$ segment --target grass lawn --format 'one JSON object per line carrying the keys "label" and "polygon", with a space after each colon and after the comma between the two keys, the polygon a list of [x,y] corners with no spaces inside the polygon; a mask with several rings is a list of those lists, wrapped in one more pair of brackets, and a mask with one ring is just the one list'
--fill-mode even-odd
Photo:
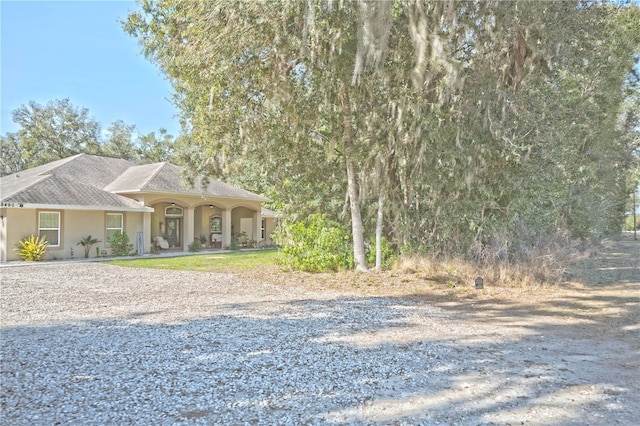
{"label": "grass lawn", "polygon": [[108,262],[109,264],[128,267],[177,270],[185,270],[207,272],[222,272],[243,271],[262,266],[271,266],[275,265],[278,254],[277,250],[259,250],[255,251],[242,251],[226,253],[210,253],[198,255],[136,259],[126,260],[115,260]]}

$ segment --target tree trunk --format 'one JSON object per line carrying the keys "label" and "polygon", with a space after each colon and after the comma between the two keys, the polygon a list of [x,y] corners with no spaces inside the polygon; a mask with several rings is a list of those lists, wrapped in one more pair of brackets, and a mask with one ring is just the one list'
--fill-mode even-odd
{"label": "tree trunk", "polygon": [[344,88],[341,88],[340,93],[344,116],[344,151],[347,173],[348,192],[350,204],[353,244],[355,267],[357,271],[368,271],[364,247],[363,228],[361,214],[359,206],[359,200],[355,169],[351,156],[352,134],[350,103],[349,98]]}
{"label": "tree trunk", "polygon": [[380,182],[380,191],[379,195],[377,216],[375,236],[376,240],[376,246],[375,269],[378,273],[381,269],[382,265],[382,237],[383,219],[383,215],[385,192],[385,186],[384,182]]}

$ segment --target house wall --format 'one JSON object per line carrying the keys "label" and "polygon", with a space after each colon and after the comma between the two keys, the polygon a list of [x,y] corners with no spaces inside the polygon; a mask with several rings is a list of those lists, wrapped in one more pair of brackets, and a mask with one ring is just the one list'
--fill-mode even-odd
{"label": "house wall", "polygon": [[209,241],[210,237],[209,226],[209,221],[211,216],[222,216],[222,209],[215,206],[211,208],[207,205],[196,208],[196,215],[195,236],[198,237],[203,234]]}
{"label": "house wall", "polygon": [[[83,246],[79,245],[80,240],[88,236],[98,239],[100,242],[92,246],[88,256],[92,258],[96,257],[96,247],[101,252],[106,249],[109,254],[109,247],[107,243],[106,218],[106,212],[102,211],[83,211],[65,210],[63,217],[63,246],[61,252],[57,254],[51,253],[58,258],[71,258],[71,250],[73,250],[73,258],[84,258],[84,250]],[[137,251],[136,241],[137,233],[143,231],[143,219],[144,213],[138,212],[119,212],[115,211],[110,213],[123,213],[124,230],[133,246],[133,252]]]}
{"label": "house wall", "polygon": [[[59,247],[48,247],[44,258],[45,260],[79,258],[84,258],[84,247],[78,244],[82,238],[90,236],[101,241],[92,246],[89,253],[89,257],[96,257],[96,247],[101,251],[106,248],[106,213],[102,211],[93,211],[61,210],[51,209],[51,211],[61,211],[61,235]],[[2,261],[20,260],[20,256],[12,250],[17,247],[19,240],[38,233],[38,209],[3,209],[2,214],[3,218],[0,227],[5,232],[0,232],[0,250],[4,250]],[[123,212],[124,229],[136,249],[136,234],[143,231],[143,221],[144,213],[132,212]]]}
{"label": "house wall", "polygon": [[276,218],[268,217],[269,218],[264,218],[265,220],[265,238],[264,243],[267,244],[274,244],[270,236],[272,232],[276,229],[277,225],[277,220]]}
{"label": "house wall", "polygon": [[[137,253],[137,232],[144,232],[144,213],[140,212],[125,212],[125,231],[126,231],[131,243],[133,244],[133,249],[134,253]],[[144,241],[149,237],[147,235],[143,235],[143,246],[144,248]],[[143,249],[143,252],[147,252]]]}
{"label": "house wall", "polygon": [[65,210],[62,215],[62,231],[61,246],[59,250],[54,249],[48,250],[48,253],[57,258],[71,258],[71,251],[73,251],[73,258],[84,258],[84,247],[78,244],[81,239],[90,236],[101,241],[90,248],[89,257],[96,257],[96,246],[101,250],[106,246],[105,238],[106,230],[105,214],[101,211],[77,211]]}
{"label": "house wall", "polygon": [[2,215],[5,229],[4,238],[0,243],[5,249],[5,261],[20,260],[19,255],[14,252],[14,248],[18,248],[19,240],[37,233],[36,209],[14,208],[3,209],[4,213]]}
{"label": "house wall", "polygon": [[7,209],[2,208],[0,211],[0,262],[5,262],[7,254],[6,233],[7,229],[6,225],[7,221]]}
{"label": "house wall", "polygon": [[[232,215],[231,222],[234,235],[231,236],[234,238],[243,230],[241,224],[243,219],[252,219],[254,215],[255,211],[250,209],[246,207],[238,207],[232,210]],[[256,231],[251,223],[250,225],[244,225],[251,229],[246,229],[248,238],[255,240],[257,239]]]}

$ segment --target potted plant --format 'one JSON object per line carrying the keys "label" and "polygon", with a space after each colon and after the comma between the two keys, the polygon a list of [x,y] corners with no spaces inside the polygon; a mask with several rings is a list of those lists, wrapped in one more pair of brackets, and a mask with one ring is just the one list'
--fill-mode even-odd
{"label": "potted plant", "polygon": [[207,240],[206,236],[204,235],[200,235],[199,240],[202,248],[206,248]]}

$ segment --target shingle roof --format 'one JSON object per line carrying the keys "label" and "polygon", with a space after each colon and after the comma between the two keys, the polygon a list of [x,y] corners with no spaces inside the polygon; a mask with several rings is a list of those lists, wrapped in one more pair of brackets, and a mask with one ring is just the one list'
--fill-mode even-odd
{"label": "shingle roof", "polygon": [[2,196],[2,202],[26,204],[34,204],[76,206],[98,206],[106,208],[143,208],[144,205],[132,199],[116,194],[111,193],[86,183],[66,178],[53,175],[46,175],[41,179],[25,188],[24,190],[10,197]]}
{"label": "shingle roof", "polygon": [[261,216],[264,218],[278,218],[281,216],[276,212],[274,211],[263,207],[261,211]]}
{"label": "shingle roof", "polygon": [[182,193],[215,197],[234,198],[256,201],[267,202],[268,199],[251,192],[217,180],[211,180],[207,182],[201,178],[197,178],[193,188],[186,186],[180,174],[180,167],[166,162],[132,167],[104,189],[116,193],[136,191],[142,192],[146,191],[176,193]]}
{"label": "shingle roof", "polygon": [[34,204],[77,206],[98,206],[106,208],[145,208],[142,204],[125,197],[107,192],[102,189],[109,182],[132,166],[131,162],[125,160],[84,154],[79,154],[74,156],[22,171],[2,178],[0,184],[2,191],[1,199],[3,203]]}
{"label": "shingle roof", "polygon": [[179,167],[168,163],[159,163],[137,166],[127,160],[83,154],[70,157],[3,177],[0,181],[1,199],[2,203],[44,204],[51,205],[82,206],[91,206],[109,208],[144,208],[143,204],[117,193],[152,191],[212,196],[243,199],[263,202],[269,200],[258,195],[219,181],[212,181],[202,186],[202,179],[198,179],[198,183],[193,189],[185,186],[181,177]]}
{"label": "shingle roof", "polygon": [[153,175],[157,173],[159,169],[164,163],[156,163],[147,165],[133,166],[131,167],[107,185],[105,186],[104,190],[115,192],[129,192],[138,191],[143,188]]}

